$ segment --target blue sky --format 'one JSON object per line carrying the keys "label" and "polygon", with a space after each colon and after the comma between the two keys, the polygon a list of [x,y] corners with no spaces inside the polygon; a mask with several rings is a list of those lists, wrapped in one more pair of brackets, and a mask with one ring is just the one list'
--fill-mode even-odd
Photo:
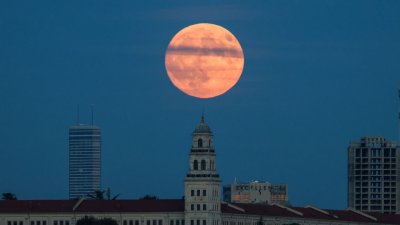
{"label": "blue sky", "polygon": [[[382,135],[394,141],[398,136],[397,112],[399,107],[397,89],[400,85],[400,2],[370,0],[300,1],[265,1],[67,1],[4,1],[0,3],[0,150],[2,161],[0,165],[0,192],[13,192],[21,199],[62,199],[68,197],[68,127],[76,123],[76,107],[80,105],[82,122],[90,123],[90,106],[94,104],[95,114],[94,122],[103,130],[103,188],[109,187],[122,198],[137,198],[149,193],[164,198],[180,198],[183,194],[183,180],[186,172],[192,132],[199,121],[203,109],[208,123],[214,132],[217,157],[217,168],[225,184],[237,179],[241,181],[260,180],[289,184],[289,200],[296,206],[310,204],[324,208],[346,208],[347,168],[347,147],[350,141],[366,135]],[[214,23],[229,29],[241,43],[245,57],[244,71],[237,85],[224,95],[211,99],[198,99],[186,95],[173,86],[165,72],[164,55],[168,44],[176,32],[189,25],[202,22]]]}

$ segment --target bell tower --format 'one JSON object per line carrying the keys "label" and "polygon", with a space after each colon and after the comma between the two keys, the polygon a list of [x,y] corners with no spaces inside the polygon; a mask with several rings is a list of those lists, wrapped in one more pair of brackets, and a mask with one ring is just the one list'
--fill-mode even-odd
{"label": "bell tower", "polygon": [[221,225],[220,192],[220,178],[216,170],[216,155],[213,146],[213,135],[211,130],[204,120],[204,116],[202,116],[200,123],[195,129],[192,135],[192,147],[189,154],[189,170],[185,179],[185,225]]}

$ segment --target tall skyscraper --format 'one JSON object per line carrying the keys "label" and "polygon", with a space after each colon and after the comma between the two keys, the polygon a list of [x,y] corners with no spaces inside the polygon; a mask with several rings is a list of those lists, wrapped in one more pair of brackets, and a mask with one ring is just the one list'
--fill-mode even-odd
{"label": "tall skyscraper", "polygon": [[213,146],[213,135],[211,130],[204,120],[204,116],[202,115],[200,123],[193,132],[192,137],[192,147],[189,156],[189,170],[185,179],[185,225],[222,225],[221,220],[220,193],[220,178],[216,170],[216,155]]}
{"label": "tall skyscraper", "polygon": [[393,142],[387,140],[383,137],[371,136],[373,137],[365,137],[358,141],[351,142],[348,151],[348,207],[363,211],[375,212],[392,213],[400,212],[400,148]]}
{"label": "tall skyscraper", "polygon": [[101,186],[101,130],[99,127],[92,125],[84,125],[78,124],[69,128],[69,198],[72,199],[84,197],[92,193],[96,190],[100,190]]}

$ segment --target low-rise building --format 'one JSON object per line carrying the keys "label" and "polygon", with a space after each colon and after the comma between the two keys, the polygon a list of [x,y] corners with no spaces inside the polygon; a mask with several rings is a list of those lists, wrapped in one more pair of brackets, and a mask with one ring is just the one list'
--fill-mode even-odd
{"label": "low-rise building", "polygon": [[232,203],[241,203],[264,204],[272,204],[276,203],[284,205],[288,205],[288,188],[287,184],[273,184],[266,182],[252,181],[254,182],[242,183],[235,183],[224,185],[223,190],[223,196],[224,201]]}

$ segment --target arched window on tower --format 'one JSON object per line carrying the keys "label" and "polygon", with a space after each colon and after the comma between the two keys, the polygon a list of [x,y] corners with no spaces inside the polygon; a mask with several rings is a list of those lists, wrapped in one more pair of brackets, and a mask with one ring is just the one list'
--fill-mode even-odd
{"label": "arched window on tower", "polygon": [[198,161],[196,160],[194,160],[193,167],[194,170],[198,170]]}
{"label": "arched window on tower", "polygon": [[198,147],[203,147],[203,141],[200,137],[200,139],[198,139]]}
{"label": "arched window on tower", "polygon": [[206,170],[206,162],[207,161],[203,160],[201,162],[201,170]]}

